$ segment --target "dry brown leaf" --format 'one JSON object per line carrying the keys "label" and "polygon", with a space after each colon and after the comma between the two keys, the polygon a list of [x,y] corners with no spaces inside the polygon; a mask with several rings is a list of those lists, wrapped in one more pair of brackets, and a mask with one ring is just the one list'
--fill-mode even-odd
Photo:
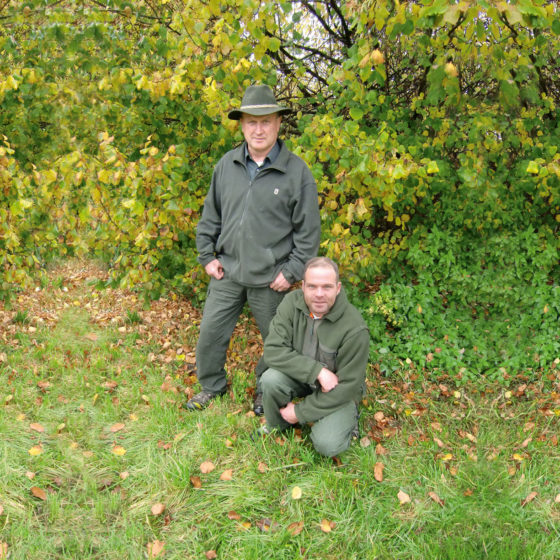
{"label": "dry brown leaf", "polygon": [[125,424],[123,423],[116,423],[110,427],[110,431],[113,433],[117,432],[121,430],[125,427]]}
{"label": "dry brown leaf", "polygon": [[534,500],[538,494],[538,493],[534,491],[530,493],[529,493],[525,499],[521,502],[521,507],[523,507]]}
{"label": "dry brown leaf", "polygon": [[301,533],[304,527],[304,523],[305,522],[302,521],[298,522],[294,522],[290,524],[287,528],[288,532],[289,532],[294,536],[296,536]]}
{"label": "dry brown leaf", "polygon": [[535,426],[535,423],[533,422],[529,422],[525,423],[523,430],[525,432],[532,430]]}
{"label": "dry brown leaf", "polygon": [[554,500],[555,503],[560,503],[560,494],[557,494]]}
{"label": "dry brown leaf", "polygon": [[374,414],[374,418],[376,421],[377,422],[382,422],[385,417],[383,412],[379,411]]}
{"label": "dry brown leaf", "polygon": [[259,462],[257,468],[259,472],[264,473],[268,470],[268,466],[263,462]]}
{"label": "dry brown leaf", "polygon": [[397,495],[398,498],[401,505],[412,502],[410,496],[406,493],[404,491],[400,490]]}
{"label": "dry brown leaf", "polygon": [[84,334],[84,339],[85,338],[91,341],[97,341],[98,337],[97,334],[92,332],[93,333],[89,333],[85,335]]}
{"label": "dry brown leaf", "polygon": [[165,544],[163,541],[156,540],[148,543],[147,546],[148,558],[157,558],[163,553]]}
{"label": "dry brown leaf", "polygon": [[124,471],[120,473],[119,476],[122,480],[126,480],[129,476],[129,472],[128,471]]}
{"label": "dry brown leaf", "polygon": [[42,500],[46,500],[47,496],[45,491],[37,486],[33,486],[31,489],[31,493],[37,498],[41,499]]}
{"label": "dry brown leaf", "polygon": [[0,503],[0,515],[2,515],[4,511],[4,509],[2,505]]}
{"label": "dry brown leaf", "polygon": [[220,476],[220,480],[227,481],[228,481],[232,480],[233,476],[233,470],[231,469],[226,469]]}
{"label": "dry brown leaf", "polygon": [[520,447],[521,448],[526,448],[532,440],[532,437],[527,437],[522,443]]}
{"label": "dry brown leaf", "polygon": [[190,481],[193,487],[196,488],[201,488],[202,486],[202,482],[199,476],[191,476],[190,479]]}
{"label": "dry brown leaf", "polygon": [[31,430],[33,430],[42,433],[46,430],[45,429],[41,424],[37,423],[33,423],[29,426]]}
{"label": "dry brown leaf", "polygon": [[35,477],[36,476],[34,472],[28,471],[26,471],[25,475],[29,480],[33,480]]}
{"label": "dry brown leaf", "polygon": [[438,422],[433,422],[432,421],[431,426],[434,431],[441,432],[442,430],[441,424]]}
{"label": "dry brown leaf", "polygon": [[375,451],[377,455],[383,456],[387,455],[388,452],[386,448],[384,448],[379,442],[376,446],[376,447]]}
{"label": "dry brown leaf", "polygon": [[320,524],[320,528],[323,532],[327,533],[332,531],[336,525],[335,523],[326,519],[323,519]]}
{"label": "dry brown leaf", "polygon": [[444,501],[434,492],[432,491],[428,493],[428,496],[435,502],[442,507],[444,506]]}
{"label": "dry brown leaf", "polygon": [[5,542],[0,542],[0,560],[3,560],[8,558],[8,544]]}
{"label": "dry brown leaf", "polygon": [[375,466],[374,467],[374,477],[376,481],[381,482],[383,481],[383,476],[384,464],[380,462],[376,462]]}
{"label": "dry brown leaf", "polygon": [[214,560],[217,558],[217,554],[214,550],[210,550],[205,552],[205,557],[206,555],[207,560]]}
{"label": "dry brown leaf", "polygon": [[215,469],[215,465],[210,461],[204,461],[200,466],[200,470],[203,474],[207,474],[211,472]]}
{"label": "dry brown leaf", "polygon": [[360,445],[362,448],[366,448],[370,446],[371,444],[371,440],[366,436],[365,436],[360,439]]}
{"label": "dry brown leaf", "polygon": [[163,503],[155,503],[151,508],[151,513],[155,516],[161,515],[164,511],[165,511],[166,507]]}
{"label": "dry brown leaf", "polygon": [[241,517],[236,511],[232,510],[230,511],[229,511],[227,515],[230,520],[240,520],[241,518]]}
{"label": "dry brown leaf", "polygon": [[433,437],[433,441],[439,446],[437,447],[443,448],[445,447],[445,443],[444,445],[443,441],[436,437]]}

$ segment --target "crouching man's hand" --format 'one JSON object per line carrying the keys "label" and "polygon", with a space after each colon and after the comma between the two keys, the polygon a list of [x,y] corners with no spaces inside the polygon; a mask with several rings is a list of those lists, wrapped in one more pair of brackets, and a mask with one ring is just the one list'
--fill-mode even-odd
{"label": "crouching man's hand", "polygon": [[322,392],[328,392],[335,388],[338,384],[338,378],[335,373],[326,368],[322,368],[318,375],[317,380],[322,388]]}
{"label": "crouching man's hand", "polygon": [[295,424],[299,422],[295,413],[295,405],[292,401],[284,407],[279,410],[280,413],[283,419],[290,424]]}

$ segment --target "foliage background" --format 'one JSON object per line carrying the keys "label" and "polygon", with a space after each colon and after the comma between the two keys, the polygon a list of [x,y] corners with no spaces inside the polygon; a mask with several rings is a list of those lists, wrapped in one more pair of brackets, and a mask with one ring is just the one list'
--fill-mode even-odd
{"label": "foliage background", "polygon": [[7,297],[20,285],[29,285],[53,259],[71,255],[99,257],[110,266],[111,283],[126,287],[137,285],[152,299],[168,288],[202,300],[206,280],[195,260],[194,233],[213,166],[222,154],[242,140],[239,130],[225,115],[249,84],[262,81],[274,87],[278,98],[295,109],[284,125],[289,146],[308,162],[318,183],[323,223],[322,252],[340,261],[352,297],[367,317],[373,335],[372,361],[388,374],[406,365],[424,372],[446,373],[459,382],[485,375],[507,384],[514,376],[543,376],[560,354],[557,325],[560,308],[558,281],[558,228],[560,223],[558,129],[560,13],[555,2],[522,0],[505,2],[427,0],[423,2],[361,1],[151,0],[16,1],[0,1],[0,291]]}

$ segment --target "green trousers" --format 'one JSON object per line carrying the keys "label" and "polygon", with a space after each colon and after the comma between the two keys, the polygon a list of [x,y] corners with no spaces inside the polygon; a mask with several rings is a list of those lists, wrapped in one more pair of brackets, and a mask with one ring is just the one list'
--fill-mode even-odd
{"label": "green trousers", "polygon": [[[331,413],[313,423],[311,430],[311,438],[316,451],[328,457],[338,455],[349,447],[353,431],[357,425],[358,417],[357,405],[354,401],[350,401]],[[291,426],[282,417],[279,410],[295,398],[304,397],[319,389],[313,387],[307,384],[297,381],[277,370],[270,368],[265,371],[261,378],[261,386],[263,393],[263,402],[265,418],[269,427],[282,430]]]}
{"label": "green trousers", "polygon": [[[263,340],[268,336],[269,324],[286,292],[276,292],[268,287],[254,288],[243,286],[226,278],[219,280],[212,278],[209,285],[200,328],[199,337],[196,350],[197,374],[198,379],[203,389],[212,393],[219,394],[225,392],[227,384],[225,366],[227,352],[233,331],[245,304],[247,302],[255,319]],[[257,391],[260,392],[259,379],[266,368],[262,355],[256,367],[257,385]]]}

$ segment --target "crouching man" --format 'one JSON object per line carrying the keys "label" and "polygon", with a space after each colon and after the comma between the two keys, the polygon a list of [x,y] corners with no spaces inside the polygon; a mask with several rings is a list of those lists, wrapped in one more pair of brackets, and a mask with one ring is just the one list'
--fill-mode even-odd
{"label": "crouching man", "polygon": [[288,294],[278,308],[264,345],[264,359],[269,368],[264,372],[261,380],[266,424],[263,428],[264,433],[274,429],[283,430],[294,424],[312,423],[311,438],[315,448],[320,454],[330,457],[340,454],[348,448],[358,420],[357,405],[363,394],[369,351],[369,334],[365,323],[358,310],[349,303],[339,280],[338,267],[330,258],[318,257],[308,261],[305,267],[302,288]]}

